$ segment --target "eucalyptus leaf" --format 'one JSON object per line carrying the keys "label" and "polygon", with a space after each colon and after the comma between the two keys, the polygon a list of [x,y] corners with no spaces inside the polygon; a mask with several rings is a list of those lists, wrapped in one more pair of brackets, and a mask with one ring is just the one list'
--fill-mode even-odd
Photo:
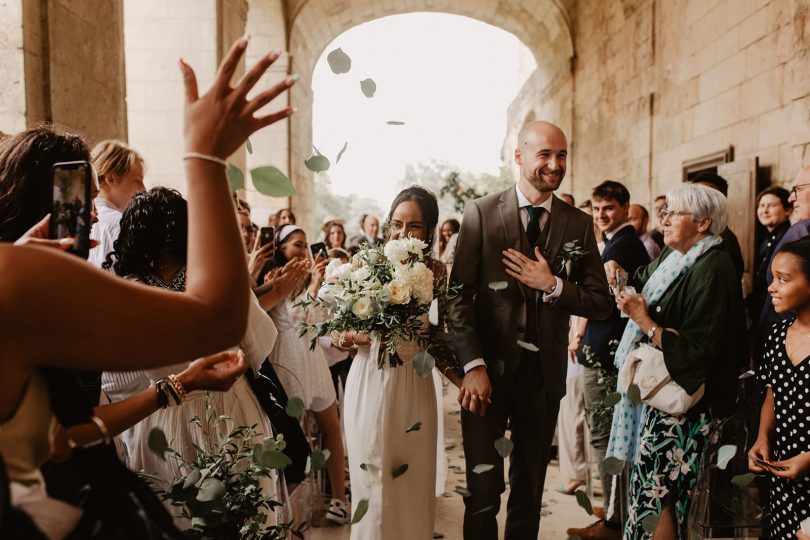
{"label": "eucalyptus leaf", "polygon": [[399,121],[387,121],[387,124],[390,125],[400,126],[405,124],[405,122]]}
{"label": "eucalyptus leaf", "polygon": [[517,345],[522,348],[531,352],[535,352],[539,351],[539,349],[535,344],[526,342],[519,340],[517,340]]}
{"label": "eucalyptus leaf", "polygon": [[415,432],[420,430],[422,426],[422,422],[417,422],[405,429],[405,433]]}
{"label": "eucalyptus leaf", "polygon": [[340,161],[343,155],[347,148],[348,142],[345,142],[343,146],[337,155],[336,160],[336,165]]}
{"label": "eucalyptus leaf", "polygon": [[498,291],[507,289],[508,285],[508,282],[504,281],[493,281],[488,284],[489,288],[494,291]]}
{"label": "eucalyptus leaf", "polygon": [[149,432],[148,442],[148,446],[152,452],[158,455],[161,459],[165,461],[165,452],[170,448],[164,432],[159,428],[154,428]]}
{"label": "eucalyptus leaf", "polygon": [[455,492],[463,496],[464,497],[472,497],[472,493],[466,487],[458,485],[454,489]]}
{"label": "eucalyptus leaf", "polygon": [[249,155],[253,153],[253,149],[252,144],[249,138],[245,140],[245,147]]}
{"label": "eucalyptus leaf", "polygon": [[304,411],[305,407],[304,403],[302,399],[298,397],[290,397],[285,410],[288,416],[296,418],[300,418]]}
{"label": "eucalyptus leaf", "polygon": [[737,451],[737,445],[724,445],[719,448],[717,456],[717,467],[722,470],[725,470],[728,464],[732,458],[736,455]]}
{"label": "eucalyptus leaf", "polygon": [[635,384],[630,384],[627,390],[627,397],[630,402],[634,405],[638,405],[641,403],[641,399],[640,388]]}
{"label": "eucalyptus leaf", "polygon": [[590,515],[594,514],[592,504],[586,492],[582,490],[575,491],[575,496],[578,504]]}
{"label": "eucalyptus leaf", "polygon": [[501,437],[495,441],[494,445],[498,453],[502,458],[506,459],[511,453],[515,444],[509,439],[505,437]]}
{"label": "eucalyptus leaf", "polygon": [[203,482],[196,496],[196,500],[203,502],[219,500],[223,497],[226,491],[225,485],[221,480],[214,478],[206,478]]}
{"label": "eucalyptus leaf", "polygon": [[641,524],[644,531],[649,534],[653,534],[658,526],[659,516],[652,514],[650,514],[641,519]]}
{"label": "eucalyptus leaf", "polygon": [[329,159],[325,156],[321,154],[316,153],[306,159],[304,163],[307,168],[313,172],[317,173],[328,170],[331,165]]}
{"label": "eucalyptus leaf", "polygon": [[308,458],[305,473],[308,474],[311,470],[316,471],[323,470],[330,455],[330,450],[327,449],[323,450],[314,450]]}
{"label": "eucalyptus leaf", "polygon": [[621,474],[624,468],[624,461],[621,460],[615,457],[611,456],[606,458],[603,462],[603,469],[607,474],[611,475],[616,476]]}
{"label": "eucalyptus leaf", "polygon": [[731,483],[741,488],[746,487],[752,483],[756,476],[754,473],[749,472],[744,474],[734,476],[731,480]]}
{"label": "eucalyptus leaf", "polygon": [[473,473],[477,474],[481,474],[489,471],[493,469],[494,469],[494,465],[490,464],[477,464],[473,469]]}
{"label": "eucalyptus leaf", "polygon": [[253,462],[260,466],[269,469],[282,469],[291,464],[292,460],[285,454],[278,449],[270,448],[264,445],[260,444],[254,447],[253,454]]}
{"label": "eucalyptus leaf", "polygon": [[434,326],[438,326],[439,322],[439,310],[438,299],[434,298],[431,303],[429,308],[428,317],[430,324]]}
{"label": "eucalyptus leaf", "polygon": [[343,74],[349,72],[351,68],[351,59],[341,48],[337,48],[329,53],[327,56],[327,61],[332,72],[336,74]]}
{"label": "eucalyptus leaf", "polygon": [[360,465],[360,469],[364,471],[367,471],[368,469],[368,465],[365,463],[361,463]]}
{"label": "eucalyptus leaf", "polygon": [[372,98],[377,90],[377,86],[374,80],[369,78],[360,82],[361,90],[364,95],[368,98]]}
{"label": "eucalyptus leaf", "polygon": [[621,399],[621,393],[617,392],[611,392],[604,398],[603,402],[606,407],[613,407],[619,403]]}
{"label": "eucalyptus leaf", "polygon": [[426,378],[431,375],[432,370],[435,366],[435,359],[428,351],[421,351],[413,357],[412,363],[418,375],[422,378]]}
{"label": "eucalyptus leaf", "polygon": [[369,502],[368,499],[361,499],[357,504],[355,511],[350,524],[353,525],[359,522],[365,515],[368,509]]}
{"label": "eucalyptus leaf", "polygon": [[196,484],[203,477],[199,469],[194,469],[189,474],[184,480],[183,484],[183,488],[186,489]]}
{"label": "eucalyptus leaf", "polygon": [[232,192],[245,188],[244,175],[241,169],[231,163],[228,163],[227,170],[227,177],[230,188]]}
{"label": "eucalyptus leaf", "polygon": [[254,186],[262,194],[272,197],[288,197],[296,194],[297,192],[289,178],[281,171],[276,167],[268,165],[255,168],[250,171]]}
{"label": "eucalyptus leaf", "polygon": [[393,479],[395,479],[403,474],[407,471],[409,467],[408,464],[402,464],[392,469],[391,474]]}

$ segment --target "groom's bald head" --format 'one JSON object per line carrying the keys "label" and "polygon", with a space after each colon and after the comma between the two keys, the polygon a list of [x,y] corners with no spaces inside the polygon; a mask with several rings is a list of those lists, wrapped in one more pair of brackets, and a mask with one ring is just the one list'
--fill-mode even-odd
{"label": "groom's bald head", "polygon": [[567,140],[565,134],[558,126],[546,121],[534,121],[525,125],[518,134],[518,145],[515,151],[515,161],[520,166],[521,176],[518,182],[525,182],[542,192],[554,191],[558,188],[566,172],[567,148]]}

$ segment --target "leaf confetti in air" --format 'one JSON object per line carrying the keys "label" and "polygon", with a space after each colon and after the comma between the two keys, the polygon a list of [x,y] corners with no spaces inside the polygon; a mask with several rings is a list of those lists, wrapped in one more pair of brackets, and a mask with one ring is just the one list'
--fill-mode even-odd
{"label": "leaf confetti in air", "polygon": [[505,459],[511,454],[514,444],[511,440],[505,437],[501,437],[495,441],[494,445],[500,456]]}
{"label": "leaf confetti in air", "polygon": [[393,479],[396,479],[407,471],[409,467],[408,464],[402,464],[398,466],[394,468],[393,468],[391,473]]}
{"label": "leaf confetti in air", "polygon": [[631,404],[636,405],[641,404],[641,399],[640,388],[635,384],[630,384],[627,390],[627,397]]}
{"label": "leaf confetti in air", "polygon": [[367,512],[369,503],[368,499],[361,499],[358,503],[351,521],[351,525],[358,523],[364,516]]}
{"label": "leaf confetti in air", "polygon": [[241,169],[232,163],[228,163],[227,170],[227,177],[230,188],[232,192],[245,188],[244,175]]}
{"label": "leaf confetti in air", "polygon": [[303,400],[299,397],[291,397],[288,401],[287,405],[285,409],[287,415],[291,417],[298,418],[303,414],[305,407]]}
{"label": "leaf confetti in air", "polygon": [[412,364],[418,375],[423,378],[430,376],[432,371],[435,366],[435,359],[431,354],[426,351],[421,351],[413,357]]}
{"label": "leaf confetti in air", "polygon": [[625,462],[615,457],[611,456],[606,458],[603,462],[603,469],[607,474],[615,476],[621,474],[623,470]]}
{"label": "leaf confetti in air", "polygon": [[494,291],[498,291],[507,289],[508,285],[508,282],[504,281],[493,281],[488,284],[489,288]]}
{"label": "leaf confetti in air", "polygon": [[575,494],[577,502],[589,515],[593,515],[593,509],[592,504],[586,492],[582,490],[578,490]]}
{"label": "leaf confetti in air", "polygon": [[438,326],[439,322],[439,308],[438,299],[434,298],[431,303],[429,308],[428,317],[430,324],[434,326]]}
{"label": "leaf confetti in air", "polygon": [[737,451],[737,445],[724,445],[719,448],[717,456],[717,467],[722,470],[725,470],[728,464],[732,458],[736,455]]}
{"label": "leaf confetti in air", "polygon": [[368,98],[372,98],[377,90],[377,85],[373,79],[368,78],[360,82],[361,90],[364,95]]}
{"label": "leaf confetti in air", "polygon": [[343,146],[337,155],[336,160],[336,164],[339,163],[343,155],[347,148],[349,142],[345,142]]}
{"label": "leaf confetti in air", "polygon": [[297,192],[289,178],[282,171],[275,167],[267,165],[255,168],[250,171],[254,186],[261,193],[268,196],[280,198],[295,195]]}
{"label": "leaf confetti in air", "polygon": [[415,423],[404,430],[405,433],[415,432],[421,430],[422,424],[421,422],[417,422]]}
{"label": "leaf confetti in air", "polygon": [[253,153],[253,149],[252,144],[249,138],[245,140],[245,147],[249,155]]}
{"label": "leaf confetti in air", "polygon": [[519,340],[516,341],[516,342],[518,346],[522,348],[531,352],[535,352],[539,351],[539,349],[535,344],[526,342]]}
{"label": "leaf confetti in air", "polygon": [[328,170],[331,165],[329,159],[325,156],[319,153],[316,153],[306,159],[304,163],[307,168],[308,169],[316,173]]}
{"label": "leaf confetti in air", "polygon": [[337,48],[329,53],[327,56],[327,61],[332,72],[336,74],[341,74],[348,73],[351,68],[351,59],[341,48]]}
{"label": "leaf confetti in air", "polygon": [[148,446],[150,450],[158,455],[161,459],[165,461],[165,452],[170,448],[164,432],[159,428],[153,428],[150,432],[148,438]]}
{"label": "leaf confetti in air", "polygon": [[473,473],[478,474],[482,474],[491,470],[494,469],[494,465],[490,464],[477,464],[473,469]]}
{"label": "leaf confetti in air", "polygon": [[754,473],[748,473],[734,476],[731,480],[731,483],[739,487],[743,488],[748,486],[753,481],[756,476]]}
{"label": "leaf confetti in air", "polygon": [[405,125],[405,122],[399,121],[395,121],[391,120],[393,121],[387,121],[386,123],[389,125],[393,125],[398,126]]}

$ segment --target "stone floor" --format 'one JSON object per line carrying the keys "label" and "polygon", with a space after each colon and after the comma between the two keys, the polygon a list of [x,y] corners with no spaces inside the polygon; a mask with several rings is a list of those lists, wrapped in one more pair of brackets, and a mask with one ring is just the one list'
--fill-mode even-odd
{"label": "stone floor", "polygon": [[[443,401],[445,429],[445,438],[448,449],[449,468],[446,489],[452,495],[436,498],[436,517],[434,530],[448,540],[458,540],[462,539],[463,502],[461,496],[452,492],[456,485],[466,485],[464,475],[453,471],[464,471],[461,443],[461,430],[455,394],[451,389],[446,389],[446,394]],[[543,516],[541,520],[539,538],[546,540],[566,540],[565,530],[570,527],[581,527],[592,523],[595,519],[587,514],[577,503],[574,497],[560,494],[556,490],[562,483],[557,462],[553,461],[549,467],[546,479]],[[307,534],[307,540],[349,540],[349,527],[321,527],[311,529]],[[502,530],[505,514],[505,494],[498,519]]]}

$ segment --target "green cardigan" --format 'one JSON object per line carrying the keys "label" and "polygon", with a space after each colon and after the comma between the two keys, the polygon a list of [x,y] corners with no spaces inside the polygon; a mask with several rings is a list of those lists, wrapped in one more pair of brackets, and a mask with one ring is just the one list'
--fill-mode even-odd
{"label": "green cardigan", "polygon": [[[679,334],[665,331],[661,339],[665,362],[672,378],[691,395],[706,382],[706,395],[717,414],[726,415],[733,406],[737,384],[736,379],[746,364],[748,352],[741,286],[728,253],[719,245],[710,249],[697,260],[691,270],[677,279],[667,290],[658,302],[648,306],[650,317],[662,328],[675,329]],[[638,270],[634,276],[636,284],[642,287],[662,261],[673,252],[668,246],[654,262]]]}

